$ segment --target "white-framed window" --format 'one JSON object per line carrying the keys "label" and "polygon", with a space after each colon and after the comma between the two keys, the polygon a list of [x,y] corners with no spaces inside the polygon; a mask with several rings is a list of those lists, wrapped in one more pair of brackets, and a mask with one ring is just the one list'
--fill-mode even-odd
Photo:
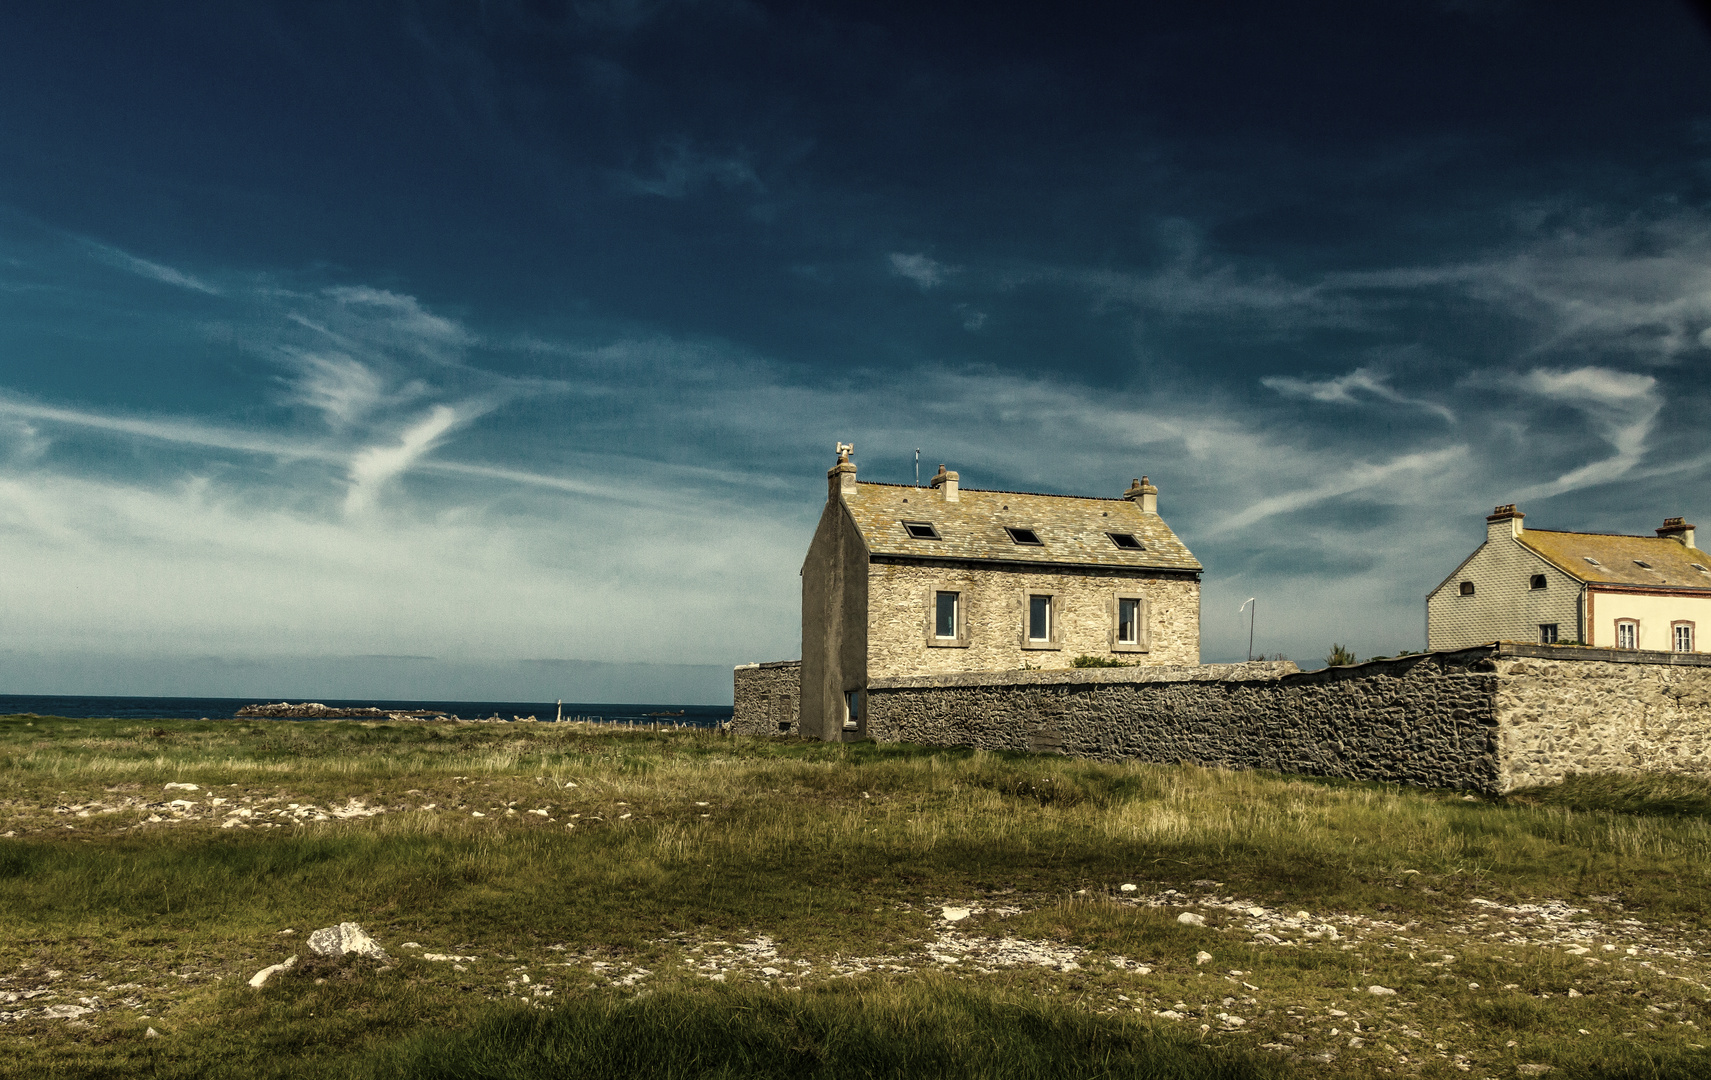
{"label": "white-framed window", "polygon": [[1539,640],[1541,644],[1549,645],[1558,643],[1558,624],[1539,624]]}
{"label": "white-framed window", "polygon": [[1062,648],[1061,595],[1058,591],[1035,588],[1018,593],[1019,615],[1018,641],[1022,650],[1057,650]]}
{"label": "white-framed window", "polygon": [[934,637],[939,640],[953,640],[959,637],[961,626],[961,593],[944,589],[935,592],[934,623]]}
{"label": "white-framed window", "polygon": [[1137,598],[1126,598],[1117,599],[1117,615],[1116,640],[1118,644],[1134,645],[1139,643],[1140,633],[1141,601]]}
{"label": "white-framed window", "polygon": [[1028,598],[1027,627],[1027,638],[1030,643],[1046,643],[1052,639],[1053,599],[1052,595],[1030,594]]}
{"label": "white-framed window", "polygon": [[922,601],[922,623],[925,645],[929,648],[964,648],[970,645],[971,608],[967,582],[953,579],[928,583]]}
{"label": "white-framed window", "polygon": [[1672,647],[1674,652],[1695,652],[1695,623],[1688,621],[1677,621],[1672,624]]}
{"label": "white-framed window", "polygon": [[1623,649],[1637,649],[1638,633],[1638,622],[1633,620],[1617,620],[1616,625],[1616,647]]}
{"label": "white-framed window", "polygon": [[845,713],[843,725],[844,730],[854,730],[859,728],[861,713],[861,690],[851,690],[845,692]]}

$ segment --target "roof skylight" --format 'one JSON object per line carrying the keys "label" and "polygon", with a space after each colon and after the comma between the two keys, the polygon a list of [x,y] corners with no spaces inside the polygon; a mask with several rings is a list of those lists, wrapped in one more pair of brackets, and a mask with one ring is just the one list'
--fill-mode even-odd
{"label": "roof skylight", "polygon": [[1596,559],[1589,556],[1583,556],[1583,560],[1595,567],[1603,565]]}
{"label": "roof skylight", "polygon": [[1653,568],[1650,563],[1643,560],[1633,560],[1634,564],[1642,568],[1649,569]]}
{"label": "roof skylight", "polygon": [[1132,534],[1126,533],[1106,533],[1117,548],[1128,550],[1145,550],[1145,545]]}
{"label": "roof skylight", "polygon": [[1021,545],[1044,546],[1034,529],[1011,527],[1006,527],[1006,531],[1014,543]]}
{"label": "roof skylight", "polygon": [[930,523],[905,521],[901,523],[910,537],[916,539],[931,539],[936,540],[941,538],[935,527]]}
{"label": "roof skylight", "polygon": [[1693,568],[1703,573],[1711,573],[1706,566],[1696,563],[1689,563]]}

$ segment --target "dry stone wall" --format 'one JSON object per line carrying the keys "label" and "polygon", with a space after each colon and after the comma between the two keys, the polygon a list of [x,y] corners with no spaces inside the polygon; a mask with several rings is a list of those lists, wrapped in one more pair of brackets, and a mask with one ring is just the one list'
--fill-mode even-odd
{"label": "dry stone wall", "polygon": [[1499,785],[1493,672],[1476,670],[1484,653],[1427,656],[1302,674],[1291,663],[1010,673],[870,681],[868,731],[876,739],[1066,754],[1105,760],[1142,760],[1491,790]]}
{"label": "dry stone wall", "polygon": [[1501,724],[1502,789],[1560,782],[1570,772],[1682,771],[1711,774],[1711,667],[1697,661],[1702,654],[1641,653],[1586,649],[1573,652],[1622,659],[1554,659],[1549,650],[1529,649],[1530,655],[1496,657],[1493,662],[1499,677],[1496,703]]}
{"label": "dry stone wall", "polygon": [[734,670],[732,731],[753,736],[783,736],[799,734],[800,710],[801,661],[781,661],[741,665]]}
{"label": "dry stone wall", "polygon": [[[876,740],[1236,768],[1501,792],[1560,781],[1572,772],[1659,771],[1711,774],[1711,654],[1682,654],[1503,643],[1304,673],[1288,662],[945,674],[869,680],[865,731]],[[734,730],[751,735],[795,734],[778,726],[798,694],[799,663],[787,662],[736,669]]]}

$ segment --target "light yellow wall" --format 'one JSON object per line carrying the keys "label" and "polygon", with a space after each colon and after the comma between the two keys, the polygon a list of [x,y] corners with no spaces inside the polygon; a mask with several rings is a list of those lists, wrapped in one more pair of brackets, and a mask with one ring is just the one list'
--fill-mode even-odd
{"label": "light yellow wall", "polygon": [[1711,633],[1711,598],[1595,592],[1592,599],[1592,646],[1616,647],[1615,623],[1619,619],[1636,619],[1639,623],[1638,648],[1644,650],[1671,651],[1673,646],[1671,626],[1674,620],[1688,620],[1696,623],[1695,651],[1710,651],[1699,635]]}

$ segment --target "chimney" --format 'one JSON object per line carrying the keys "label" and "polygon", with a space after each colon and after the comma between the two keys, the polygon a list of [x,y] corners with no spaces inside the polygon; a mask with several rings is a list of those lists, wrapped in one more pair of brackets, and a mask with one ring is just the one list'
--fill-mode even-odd
{"label": "chimney", "polygon": [[959,502],[959,474],[954,471],[947,471],[945,465],[941,463],[938,472],[931,478],[930,487],[941,491],[943,502]]}
{"label": "chimney", "polygon": [[828,500],[836,499],[841,496],[854,494],[856,490],[857,465],[850,461],[850,456],[853,451],[853,444],[845,444],[840,442],[836,444],[837,462],[828,472]]}
{"label": "chimney", "polygon": [[1691,549],[1695,548],[1695,526],[1684,522],[1684,518],[1678,517],[1666,518],[1662,527],[1655,531],[1660,538],[1666,538],[1674,540]]}
{"label": "chimney", "polygon": [[1517,538],[1525,531],[1522,522],[1524,516],[1513,503],[1496,506],[1491,515],[1487,516],[1488,530],[1488,540],[1503,538]]}
{"label": "chimney", "polygon": [[1123,498],[1138,503],[1143,513],[1157,515],[1157,499],[1158,489],[1149,482],[1147,476],[1132,480],[1131,487],[1124,492]]}

